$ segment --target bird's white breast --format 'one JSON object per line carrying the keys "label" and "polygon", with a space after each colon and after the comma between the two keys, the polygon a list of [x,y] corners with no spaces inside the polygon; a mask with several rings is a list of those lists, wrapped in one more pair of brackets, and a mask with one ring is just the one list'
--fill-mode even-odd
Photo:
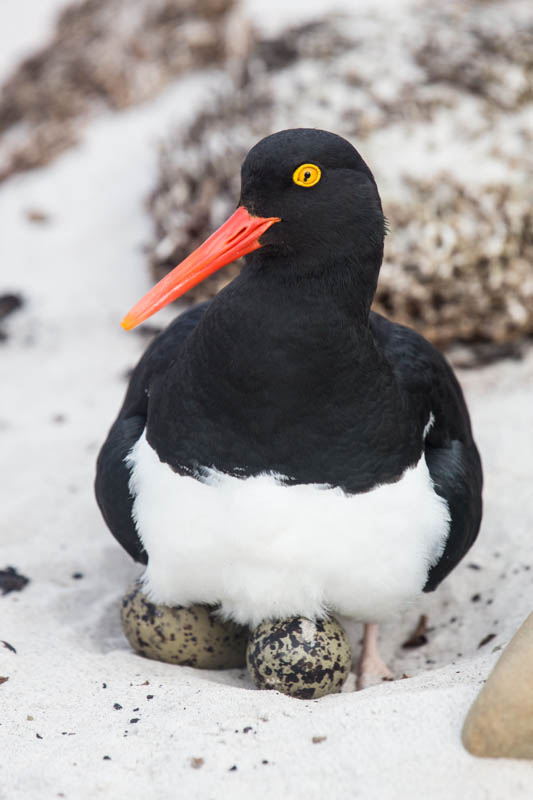
{"label": "bird's white breast", "polygon": [[347,495],[338,488],[316,485],[283,485],[277,475],[268,474],[242,479],[211,471],[205,482],[174,473],[168,465],[161,462],[143,434],[126,458],[131,471],[130,490],[134,498],[134,516],[140,538],[150,558],[145,574],[145,587],[154,602],[176,605],[220,602],[223,615],[253,626],[265,618],[283,618],[296,615],[313,618],[329,610],[366,622],[377,621],[390,617],[414,600],[424,587],[429,567],[437,561],[444,548],[449,529],[449,512],[446,502],[435,493],[424,456],[395,483],[378,486],[365,494]]}

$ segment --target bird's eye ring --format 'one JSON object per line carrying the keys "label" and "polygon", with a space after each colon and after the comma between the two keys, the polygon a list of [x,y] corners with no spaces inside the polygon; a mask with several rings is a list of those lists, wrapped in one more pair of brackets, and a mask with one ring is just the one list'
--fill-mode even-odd
{"label": "bird's eye ring", "polygon": [[305,163],[296,168],[292,177],[295,184],[308,188],[317,184],[321,178],[321,170],[317,165],[309,163]]}

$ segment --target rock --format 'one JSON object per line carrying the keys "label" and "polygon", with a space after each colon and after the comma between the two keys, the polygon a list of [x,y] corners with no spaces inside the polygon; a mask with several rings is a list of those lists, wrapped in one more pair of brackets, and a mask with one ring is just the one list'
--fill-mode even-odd
{"label": "rock", "polygon": [[522,625],[504,651],[467,715],[462,732],[463,743],[467,750],[474,755],[484,757],[526,758],[533,759],[533,612]]}
{"label": "rock", "polygon": [[262,622],[251,634],[246,655],[249,674],[259,689],[275,689],[284,694],[303,699],[312,699],[340,691],[350,671],[351,665],[350,647],[344,630],[336,620],[332,618],[314,621],[299,617],[290,619]]}
{"label": "rock", "polygon": [[245,663],[245,653],[248,636],[248,628],[229,622],[225,622],[218,617],[215,608],[200,604],[187,607],[173,607],[152,603],[143,592],[141,584],[136,583],[123,598],[121,608],[121,621],[124,632],[131,645],[138,653],[154,660],[206,669],[225,669],[242,667]]}

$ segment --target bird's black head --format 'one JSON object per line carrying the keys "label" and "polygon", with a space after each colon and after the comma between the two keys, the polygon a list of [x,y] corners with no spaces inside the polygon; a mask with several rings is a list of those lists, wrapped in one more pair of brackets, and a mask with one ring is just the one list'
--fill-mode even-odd
{"label": "bird's black head", "polygon": [[248,257],[253,262],[261,262],[266,268],[278,261],[280,269],[300,280],[304,275],[347,282],[347,270],[356,287],[370,295],[368,306],[373,296],[382,259],[385,225],[379,194],[372,173],[355,148],[340,136],[323,130],[302,128],[282,131],[266,137],[252,148],[242,166],[241,204],[255,217],[278,217],[282,220],[268,229],[261,237],[261,248]]}
{"label": "bird's black head", "polygon": [[281,288],[291,283],[307,289],[312,295],[328,293],[345,306],[361,314],[368,313],[375,290],[383,253],[385,222],[377,187],[371,172],[355,148],[340,136],[322,130],[302,128],[278,132],[263,139],[251,149],[242,166],[242,188],[239,208],[220,228],[137,303],[121,323],[128,329],[134,327],[170,301],[177,298],[219,268],[246,254],[249,272],[259,271],[273,277]]}

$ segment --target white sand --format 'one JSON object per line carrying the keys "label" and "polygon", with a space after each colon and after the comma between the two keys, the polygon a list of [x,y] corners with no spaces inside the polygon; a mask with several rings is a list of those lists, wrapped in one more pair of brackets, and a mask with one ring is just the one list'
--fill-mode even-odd
{"label": "white sand", "polygon": [[[508,362],[462,375],[486,472],[485,517],[478,544],[438,592],[382,631],[383,650],[397,676],[414,676],[357,693],[349,692],[315,701],[300,701],[253,689],[244,671],[206,672],[148,661],[131,653],[118,625],[118,604],[123,590],[138,570],[109,534],[96,508],[91,489],[96,453],[125,390],[124,372],[135,363],[145,344],[140,335],[123,333],[117,321],[149,285],[141,247],[151,233],[143,201],[155,178],[154,142],[180,110],[209,86],[206,80],[184,80],[149,105],[98,121],[89,128],[83,144],[46,169],[18,177],[0,187],[0,289],[22,291],[27,305],[4,325],[10,338],[0,349],[1,568],[11,564],[32,579],[25,591],[0,597],[0,637],[17,649],[16,654],[0,645],[0,675],[10,678],[0,686],[0,799],[39,798],[239,798],[412,798],[531,798],[533,782],[532,763],[473,759],[460,746],[460,729],[467,710],[499,652],[531,609],[533,511],[531,497],[533,351],[521,362]],[[411,652],[400,648],[422,611],[429,615],[429,643]],[[32,207],[50,214],[49,224],[30,223],[24,213]],[[350,625],[356,653],[360,630]],[[203,758],[203,765],[193,769],[190,758]],[[479,648],[480,642],[491,632],[496,638]]]}

